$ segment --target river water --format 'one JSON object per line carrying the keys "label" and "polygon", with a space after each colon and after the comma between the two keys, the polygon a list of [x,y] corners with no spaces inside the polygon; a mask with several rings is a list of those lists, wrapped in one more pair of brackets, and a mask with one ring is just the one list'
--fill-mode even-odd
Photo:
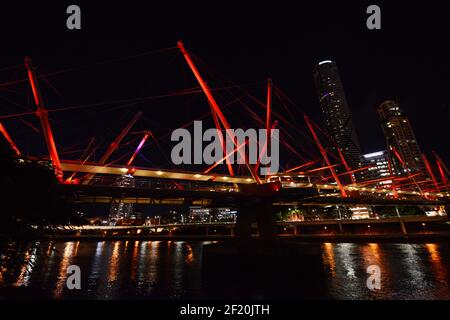
{"label": "river water", "polygon": [[[215,298],[208,294],[208,285],[202,276],[202,247],[212,242],[188,241],[78,241],[60,242],[36,242],[31,249],[24,250],[23,246],[12,244],[3,247],[1,254],[3,268],[0,278],[0,298],[113,299],[192,299]],[[322,243],[321,249],[324,266],[324,279],[319,279],[326,283],[326,290],[320,298],[327,299],[450,299],[450,242],[437,243],[412,244],[398,243]],[[70,290],[66,288],[67,268],[71,265],[79,265],[81,272],[81,290]],[[367,267],[373,265],[380,266],[380,289],[370,290],[367,285],[368,274]],[[293,299],[309,299],[308,294],[300,294],[289,297]],[[301,283],[290,283],[289,286],[301,286]]]}

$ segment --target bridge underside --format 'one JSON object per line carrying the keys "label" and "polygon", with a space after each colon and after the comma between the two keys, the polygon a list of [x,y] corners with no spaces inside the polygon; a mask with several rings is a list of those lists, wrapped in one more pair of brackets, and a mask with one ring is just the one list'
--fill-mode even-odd
{"label": "bridge underside", "polygon": [[79,203],[112,203],[118,200],[125,203],[133,203],[147,205],[193,205],[213,207],[221,207],[226,206],[236,208],[238,212],[236,224],[236,238],[243,241],[250,240],[252,236],[252,224],[257,223],[261,240],[273,240],[276,236],[276,227],[275,214],[279,206],[327,206],[331,205],[348,206],[355,205],[378,206],[432,206],[441,205],[449,207],[448,201],[409,200],[366,198],[360,198],[320,197],[314,189],[284,189],[278,184],[264,184],[262,185],[251,185],[241,186],[238,192],[231,192],[165,189],[148,189],[125,187],[89,185],[59,185],[64,191],[73,194]]}
{"label": "bridge underside", "polygon": [[[253,198],[265,198],[269,196],[250,192],[245,189],[239,192],[202,191],[192,190],[159,189],[132,188],[112,186],[80,185],[59,185],[64,192],[73,193],[76,197],[77,201],[81,203],[106,203],[111,201],[111,199],[121,199],[127,203],[152,204],[180,204],[193,203],[201,205],[222,206],[220,205],[237,206],[248,201]],[[450,201],[445,199],[437,201],[433,201],[421,199],[417,200],[385,199],[365,197],[353,198],[343,198],[332,196],[325,197],[318,195],[316,189],[281,189],[270,194],[270,200],[272,205],[277,206],[304,206],[351,205],[384,206],[434,206],[439,205],[446,206],[450,206]]]}

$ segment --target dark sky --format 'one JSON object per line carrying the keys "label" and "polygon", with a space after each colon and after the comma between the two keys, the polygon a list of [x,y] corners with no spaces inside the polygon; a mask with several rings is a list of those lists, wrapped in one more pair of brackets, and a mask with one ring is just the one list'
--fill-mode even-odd
{"label": "dark sky", "polygon": [[[304,111],[320,124],[321,118],[312,77],[312,69],[320,60],[331,59],[337,61],[363,152],[373,152],[384,148],[384,140],[373,108],[386,98],[398,99],[402,108],[411,119],[419,143],[426,153],[436,150],[449,162],[450,51],[448,45],[450,34],[449,12],[443,2],[423,2],[401,1],[377,2],[382,11],[382,30],[371,31],[366,28],[366,9],[370,2],[358,1],[272,1],[268,2],[258,1],[242,3],[229,1],[177,2],[135,1],[81,3],[76,1],[52,3],[16,1],[13,8],[8,1],[0,4],[0,114],[4,115],[25,112],[34,108],[27,83],[15,81],[27,78],[22,63],[25,55],[31,56],[40,74],[50,74],[40,81],[44,99],[49,109],[74,106],[98,105],[65,111],[50,113],[58,146],[65,153],[62,158],[78,158],[92,135],[105,146],[117,135],[136,111],[142,110],[145,114],[133,130],[151,129],[160,140],[161,146],[149,145],[137,163],[143,165],[164,166],[165,157],[171,156],[168,132],[208,112],[209,108],[202,94],[156,99],[145,98],[198,86],[177,49],[156,53],[155,50],[174,47],[180,38],[195,56],[201,70],[211,87],[216,88],[238,84],[261,101],[265,102],[265,80],[271,76],[277,86],[297,104],[289,114],[276,99],[273,107],[306,134],[302,117]],[[26,117],[2,119],[21,148],[33,154],[44,154],[46,150],[42,138],[30,125],[40,128],[35,116]],[[217,97],[221,104],[230,104],[225,113],[234,127],[255,126],[241,104],[231,103],[243,93],[235,88],[228,90],[217,90]],[[66,6],[79,3],[82,11],[82,31],[66,30]],[[295,138],[291,142],[306,157],[315,151],[310,141],[297,131],[280,122]],[[262,118],[265,112],[246,96],[243,101]],[[122,152],[131,152],[138,134],[127,136],[130,145],[123,147]],[[110,103],[110,101],[140,99],[134,102]],[[124,60],[110,62],[118,57]]]}

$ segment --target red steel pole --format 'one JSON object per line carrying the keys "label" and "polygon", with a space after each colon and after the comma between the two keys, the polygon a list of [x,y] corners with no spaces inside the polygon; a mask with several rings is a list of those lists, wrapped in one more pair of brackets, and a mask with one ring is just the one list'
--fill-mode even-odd
{"label": "red steel pole", "polygon": [[[393,178],[392,179],[391,187],[392,189],[394,198],[397,199],[398,199],[398,194],[395,183],[395,179]],[[388,166],[389,172],[391,177],[393,177],[393,172],[391,161],[391,157],[388,152]]]}
{"label": "red steel pole", "polygon": [[278,122],[276,119],[272,125],[271,130],[266,131],[267,137],[267,139],[260,152],[257,162],[254,167],[254,169],[253,169],[256,175],[258,174],[258,171],[262,157],[263,157],[264,153],[266,153],[269,145],[272,132],[272,128],[273,129],[277,128]]}
{"label": "red steel pole", "polygon": [[226,143],[224,139],[223,138],[221,126],[217,115],[214,109],[210,103],[211,112],[213,116],[214,123],[218,132],[219,141],[222,146],[222,152],[225,157],[225,160],[230,176],[234,176],[234,171],[231,163],[228,156],[226,156]]}
{"label": "red steel pole", "polygon": [[239,147],[237,147],[232,151],[228,154],[226,155],[220,160],[212,165],[202,173],[206,174],[209,173],[211,170],[218,166],[222,162],[227,159],[232,155],[237,152],[242,148],[247,145],[247,142],[243,142]]}
{"label": "red steel pole", "polygon": [[[229,131],[231,127],[225,117],[216,101],[211,92],[211,91],[199,72],[186,49],[185,49],[182,41],[178,41],[177,45],[195,76],[206,96],[209,102],[213,108],[218,117],[224,126],[228,135],[238,149],[238,146],[234,138]],[[242,151],[238,150],[242,158],[245,162],[246,167],[254,179],[258,184],[262,184],[260,179],[259,176],[255,175],[246,158]]]}
{"label": "red steel pole", "polygon": [[59,181],[62,181],[63,174],[59,157],[49,121],[48,116],[48,112],[45,107],[43,101],[40,91],[35,69],[32,63],[31,58],[27,57],[25,59],[25,64],[28,71],[28,75],[37,108],[37,114],[40,120],[43,131],[44,136],[51,160],[52,160],[56,175]]}
{"label": "red steel pole", "polygon": [[406,172],[409,178],[410,177],[416,185],[421,195],[424,196],[423,190],[421,188],[414,178],[411,174],[405,163],[398,152],[396,148],[392,147],[391,146],[391,150],[395,153],[394,154],[400,162],[403,168]]}
{"label": "red steel pole", "polygon": [[440,164],[441,166],[445,171],[447,175],[450,175],[450,172],[441,158],[436,152],[437,151],[432,151],[433,154],[437,160]]}
{"label": "red steel pole", "polygon": [[354,185],[356,182],[354,175],[351,169],[348,165],[347,162],[344,157],[342,153],[340,148],[338,147],[336,147],[338,151],[340,158],[346,169],[351,180]]}
{"label": "red steel pole", "polygon": [[267,150],[269,150],[270,136],[269,131],[270,133],[271,125],[271,119],[272,99],[272,81],[269,77],[267,84],[267,101],[266,120],[266,125],[267,141],[266,139]]}
{"label": "red steel pole", "polygon": [[106,152],[101,158],[99,161],[100,164],[105,164],[106,162],[114,151],[118,148],[120,144],[123,139],[128,133],[140,117],[142,114],[142,112],[137,112],[132,119],[119,135],[111,144]]}
{"label": "red steel pole", "polygon": [[146,131],[143,138],[142,139],[134,152],[132,156],[127,163],[127,166],[130,166],[139,152],[150,135],[150,132],[148,131]]}
{"label": "red steel pole", "polygon": [[0,131],[3,135],[9,144],[16,154],[16,155],[21,156],[21,153],[17,146],[14,142],[9,134],[6,129],[0,121]]}
{"label": "red steel pole", "polygon": [[314,161],[310,161],[308,162],[307,162],[303,164],[287,170],[284,172],[289,173],[291,173],[289,172],[295,171],[302,168],[309,166],[315,163]]}
{"label": "red steel pole", "polygon": [[425,166],[429,174],[432,179],[437,192],[439,193],[440,191],[437,181],[431,167],[429,162],[425,154],[422,154],[423,159],[425,163]]}
{"label": "red steel pole", "polygon": [[[119,146],[124,137],[125,137],[137,121],[142,114],[142,112],[137,112],[132,119],[119,135],[111,144],[106,152],[101,158],[98,163],[102,165],[104,165],[111,155]],[[89,173],[83,177],[83,183],[85,184],[89,184],[95,175],[95,173]]]}
{"label": "red steel pole", "polygon": [[447,186],[447,181],[448,181],[444,171],[439,161],[437,159],[436,161],[437,167],[438,167],[441,178],[441,181],[445,184],[443,185]]}
{"label": "red steel pole", "polygon": [[341,193],[342,197],[347,197],[347,194],[336,173],[330,161],[326,152],[317,136],[317,135],[309,119],[305,114],[304,118],[307,125],[322,155],[326,163],[329,168],[332,175],[338,186]]}

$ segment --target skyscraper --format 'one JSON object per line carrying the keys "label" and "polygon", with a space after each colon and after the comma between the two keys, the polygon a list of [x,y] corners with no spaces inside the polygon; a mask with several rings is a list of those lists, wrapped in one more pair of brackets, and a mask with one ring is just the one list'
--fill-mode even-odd
{"label": "skyscraper", "polygon": [[387,179],[391,174],[391,170],[389,164],[389,154],[387,150],[380,151],[362,155],[361,160],[362,167],[368,166],[369,168],[363,171],[361,175],[362,180],[380,180],[376,184],[377,187],[382,188],[386,188],[392,185],[392,180]]}
{"label": "skyscraper", "polygon": [[336,63],[328,60],[319,63],[315,68],[313,74],[319,98],[320,107],[324,118],[327,130],[332,139],[334,139],[335,145],[333,148],[337,147],[341,150],[342,154],[350,168],[355,169],[359,166],[360,156],[360,147],[353,123],[352,118]]}
{"label": "skyscraper", "polygon": [[[114,202],[111,204],[109,216],[110,220],[115,220],[125,218],[129,218],[133,212],[133,203],[125,203],[120,199],[118,199],[118,202]],[[130,174],[126,174],[121,176],[117,177],[115,185],[119,187],[135,187],[135,178]]]}
{"label": "skyscraper", "polygon": [[400,173],[404,173],[407,171],[424,173],[425,166],[420,148],[416,139],[410,122],[399,107],[397,102],[392,100],[387,100],[380,104],[376,109],[387,144],[389,150],[396,150],[404,162],[404,167],[395,154],[391,155],[396,171]]}

